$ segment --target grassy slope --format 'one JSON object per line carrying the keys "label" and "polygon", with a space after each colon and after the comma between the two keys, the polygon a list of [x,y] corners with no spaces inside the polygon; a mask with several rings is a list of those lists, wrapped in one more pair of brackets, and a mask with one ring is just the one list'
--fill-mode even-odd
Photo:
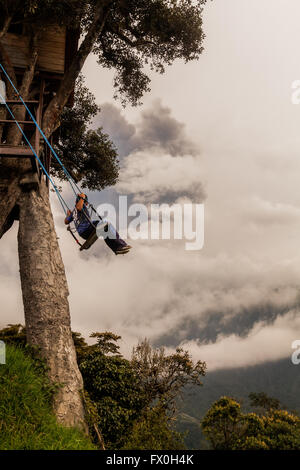
{"label": "grassy slope", "polygon": [[7,346],[5,365],[0,364],[0,450],[35,450],[39,449],[50,450],[68,450],[95,449],[92,443],[80,430],[72,428],[66,428],[58,424],[51,408],[51,395],[47,388],[45,378],[42,372],[38,369],[33,360],[20,349],[11,346]]}

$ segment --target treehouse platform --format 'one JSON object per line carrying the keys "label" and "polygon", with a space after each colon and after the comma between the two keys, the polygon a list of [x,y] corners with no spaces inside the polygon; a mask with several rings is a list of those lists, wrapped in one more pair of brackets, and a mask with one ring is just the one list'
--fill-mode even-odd
{"label": "treehouse platform", "polygon": [[[24,104],[17,93],[10,92],[4,102],[0,102],[0,162],[5,158],[15,159],[26,158],[31,160],[33,174],[37,176],[40,182],[45,172],[50,173],[51,153],[40,133],[38,127],[42,128],[43,114],[52,98],[56,94],[64,75],[70,66],[74,55],[78,49],[80,33],[79,29],[70,29],[57,25],[53,25],[42,32],[38,42],[37,53],[38,58],[35,67],[35,73],[27,97],[24,101],[29,110],[21,112]],[[0,39],[15,73],[15,87],[20,90],[23,77],[30,64],[31,50],[31,32],[22,21],[10,24],[8,32]],[[16,130],[18,145],[9,145],[12,140],[12,130],[14,126]],[[67,106],[72,107],[74,100],[74,89],[69,98]],[[6,90],[9,90],[9,83],[2,72],[0,78],[6,81]],[[48,139],[53,146],[53,136]],[[45,177],[48,187],[50,181]],[[32,115],[36,121],[38,126],[34,122]]]}

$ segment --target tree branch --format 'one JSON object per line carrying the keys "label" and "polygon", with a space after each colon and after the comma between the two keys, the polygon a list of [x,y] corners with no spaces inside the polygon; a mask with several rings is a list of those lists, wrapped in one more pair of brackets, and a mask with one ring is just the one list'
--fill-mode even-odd
{"label": "tree branch", "polygon": [[49,137],[59,125],[59,118],[64,107],[73,89],[76,80],[84,64],[86,59],[90,53],[97,38],[101,35],[107,19],[110,12],[110,8],[113,3],[113,0],[108,0],[104,3],[103,0],[98,0],[96,7],[96,11],[93,20],[81,45],[69,68],[65,74],[57,93],[49,104],[45,112],[43,120],[43,130],[46,136]]}
{"label": "tree branch", "polygon": [[147,45],[155,45],[155,42],[150,40],[151,39],[144,39],[144,36],[137,31],[129,25],[128,21],[126,21],[126,28],[129,32],[135,39],[128,37],[125,32],[120,29],[119,25],[111,24],[109,26],[109,30],[114,34],[117,36],[124,42],[131,47],[135,47],[136,48],[140,46]]}
{"label": "tree branch", "polygon": [[5,20],[4,25],[1,31],[0,32],[0,40],[5,36],[8,30],[11,23],[13,17],[12,16],[8,16]]}
{"label": "tree branch", "polygon": [[[17,81],[15,73],[14,68],[8,55],[6,50],[1,41],[0,42],[0,56],[2,59],[2,64],[4,67],[7,73],[10,77],[15,86],[17,85]],[[13,88],[10,84],[9,81],[6,80],[7,95],[8,99],[12,99],[15,93]]]}
{"label": "tree branch", "polygon": [[38,42],[40,35],[40,31],[37,31],[32,35],[31,40],[31,48],[32,52],[28,67],[23,76],[22,83],[20,90],[20,93],[22,97],[26,99],[28,98],[29,90],[31,84],[34,77],[36,64],[38,59]]}

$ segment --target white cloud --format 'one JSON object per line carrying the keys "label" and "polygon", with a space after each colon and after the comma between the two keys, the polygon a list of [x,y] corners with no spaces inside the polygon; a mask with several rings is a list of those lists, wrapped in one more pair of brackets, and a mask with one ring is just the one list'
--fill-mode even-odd
{"label": "white cloud", "polygon": [[177,198],[181,195],[199,197],[198,203],[202,202],[203,198],[202,182],[203,174],[200,156],[185,155],[183,156],[172,156],[154,148],[150,148],[145,151],[132,153],[126,159],[124,165],[120,173],[120,179],[115,189],[121,193],[134,194],[134,200],[141,202],[156,202],[166,194],[173,193]]}
{"label": "white cloud", "polygon": [[[300,108],[290,104],[290,83],[299,76],[299,65],[295,47],[300,39],[298,20],[299,3],[295,0],[252,0],[248,2],[229,0],[225,2],[210,2],[205,9],[206,50],[199,62],[184,65],[178,61],[164,76],[153,76],[151,96],[145,98],[146,107],[137,110],[127,109],[123,119],[112,105],[106,104],[106,119],[102,123],[111,133],[115,132],[124,157],[119,189],[134,196],[139,203],[171,193],[181,198],[195,196],[196,186],[205,186],[205,246],[201,252],[185,252],[183,242],[166,242],[136,241],[129,256],[115,258],[101,240],[89,252],[81,254],[62,224],[62,216],[55,202],[56,225],[68,277],[73,328],[87,336],[92,331],[111,330],[123,336],[122,349],[127,355],[137,340],[146,336],[154,341],[171,334],[191,349],[195,357],[207,361],[209,368],[240,366],[289,355],[290,340],[299,337],[300,327],[296,312],[292,309],[299,301],[300,260],[299,241],[299,210],[300,204],[299,181],[299,124]],[[15,240],[16,232],[10,232],[1,241],[1,324],[23,321]],[[108,100],[111,92],[111,73],[96,66],[94,57],[90,57],[85,70],[90,84],[100,103]],[[195,338],[187,343],[190,323],[195,327],[195,337],[204,331],[208,323],[219,339],[205,346]],[[260,317],[266,304],[274,314],[269,323],[263,323]],[[188,132],[201,149],[200,157],[186,135],[182,122],[186,123]],[[163,105],[151,105],[154,97],[163,98]],[[166,132],[159,138],[164,121]],[[251,319],[248,314],[256,310],[257,314]],[[239,334],[234,330],[235,324],[240,326]],[[132,116],[136,121],[134,125],[130,121]]]}
{"label": "white cloud", "polygon": [[205,360],[209,371],[225,368],[243,367],[280,359],[292,356],[292,342],[300,337],[300,320],[299,311],[291,311],[282,317],[278,317],[273,324],[269,325],[262,323],[257,323],[245,338],[234,335],[226,336],[220,335],[215,343],[201,344],[196,340],[186,342],[182,342],[181,346],[185,349],[189,350],[195,360]]}

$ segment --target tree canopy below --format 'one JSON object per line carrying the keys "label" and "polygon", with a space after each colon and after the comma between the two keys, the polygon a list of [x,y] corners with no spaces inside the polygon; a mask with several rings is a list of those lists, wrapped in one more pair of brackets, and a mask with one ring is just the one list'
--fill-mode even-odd
{"label": "tree canopy below", "polygon": [[229,397],[222,397],[213,404],[206,414],[202,422],[202,430],[210,442],[213,449],[220,450],[300,450],[300,419],[298,415],[283,409],[279,409],[280,403],[278,400],[268,396],[264,393],[251,394],[252,405],[266,409],[263,414],[249,413],[242,413],[240,403]]}

